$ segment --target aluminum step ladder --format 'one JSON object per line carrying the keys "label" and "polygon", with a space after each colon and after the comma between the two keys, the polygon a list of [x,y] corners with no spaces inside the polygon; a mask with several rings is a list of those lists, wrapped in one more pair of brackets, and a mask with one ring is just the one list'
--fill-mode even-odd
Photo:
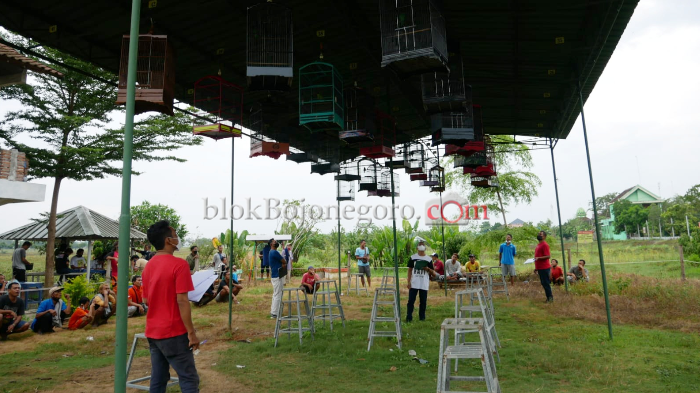
{"label": "aluminum step ladder", "polygon": [[[370,296],[368,290],[366,286],[360,286],[360,278],[365,275],[362,273],[349,273],[348,278],[348,294],[354,291],[357,296],[363,291],[365,292],[366,296]],[[355,280],[355,286],[352,285],[352,281],[353,277]],[[366,283],[369,285],[369,282]]]}
{"label": "aluminum step ladder", "polygon": [[[133,361],[137,348],[138,340],[140,339],[146,341],[146,345],[149,345],[146,338],[145,333],[136,333],[134,337],[129,356],[126,369],[126,387],[139,390],[150,391],[150,386],[146,385],[141,385],[140,383],[150,382],[151,375],[149,375],[130,380],[129,379],[129,375],[132,369]],[[170,387],[178,384],[179,382],[178,378],[171,377],[167,383],[166,387]]]}
{"label": "aluminum step ladder", "polygon": [[[493,355],[500,361],[500,357],[498,350],[501,346],[495,325],[495,320],[494,315],[487,303],[482,289],[469,289],[460,291],[455,294],[455,318],[475,318],[475,313],[479,313],[478,318],[483,319],[489,345]],[[464,342],[463,338],[464,334],[471,333],[475,330],[455,330],[455,343]],[[455,370],[457,370],[457,362],[455,362]]]}
{"label": "aluminum step ladder", "polygon": [[[375,337],[396,337],[399,350],[402,346],[402,337],[401,324],[399,312],[399,307],[396,297],[396,287],[381,287],[375,289],[372,311],[368,336],[368,352],[371,348]],[[393,324],[393,330],[378,330],[386,324],[389,325]]]}
{"label": "aluminum step ladder", "polygon": [[506,295],[507,300],[509,300],[509,293],[507,283],[505,277],[502,273],[500,266],[493,266],[489,267],[488,280],[492,295],[501,293]]}
{"label": "aluminum step ladder", "polygon": [[[299,338],[299,344],[302,345],[302,340],[304,332],[309,332],[313,341],[314,338],[314,322],[313,317],[306,292],[303,288],[284,288],[280,301],[279,310],[276,322],[275,333],[275,347],[277,346],[278,340],[280,334],[287,333],[290,339],[292,334],[298,334]],[[285,321],[287,326],[283,327]]]}
{"label": "aluminum step ladder", "polygon": [[[317,282],[321,286],[313,293],[312,314],[312,318],[314,321],[314,326],[317,326],[316,320],[322,320],[324,328],[327,319],[330,323],[330,330],[333,331],[333,323],[334,319],[342,321],[343,329],[345,326],[345,317],[336,281],[334,280],[322,280]],[[336,310],[336,314],[332,312]]]}
{"label": "aluminum step ladder", "polygon": [[[494,360],[485,329],[483,318],[451,318],[443,321],[441,327],[437,390],[438,393],[449,392],[471,393],[475,392],[470,385],[470,390],[451,390],[451,382],[455,381],[478,382],[485,382],[487,393],[500,393],[501,391]],[[452,373],[451,361],[468,360],[481,363],[482,375],[457,375],[456,371]],[[473,340],[466,342],[459,342],[449,346],[449,342],[452,331],[472,332],[472,336],[479,336]],[[475,368],[467,368],[468,371]]]}

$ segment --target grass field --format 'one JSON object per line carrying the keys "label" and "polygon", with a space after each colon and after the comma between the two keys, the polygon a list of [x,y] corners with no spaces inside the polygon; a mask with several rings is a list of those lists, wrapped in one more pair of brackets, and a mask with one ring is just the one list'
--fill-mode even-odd
{"label": "grass field", "polygon": [[[503,346],[500,350],[501,362],[496,365],[503,392],[696,392],[700,389],[700,352],[696,351],[700,344],[700,280],[692,279],[682,282],[677,279],[676,263],[610,264],[608,278],[615,339],[608,340],[605,312],[598,269],[590,263],[593,282],[572,286],[567,294],[562,287],[555,288],[555,304],[545,306],[541,286],[527,277],[530,265],[522,267],[521,281],[512,288],[510,300],[496,298],[496,325]],[[333,333],[326,327],[318,326],[314,341],[307,335],[301,348],[296,338],[281,337],[279,347],[273,348],[274,321],[268,318],[272,287],[267,282],[245,283],[240,304],[234,306],[233,331],[227,329],[227,304],[214,304],[194,309],[193,316],[200,340],[207,340],[196,359],[203,392],[356,392],[405,392],[434,391],[436,386],[440,324],[444,318],[453,317],[454,291],[446,297],[435,286],[430,290],[427,321],[404,324],[403,350],[399,350],[390,339],[377,340],[370,353],[366,349],[371,297],[345,295],[342,299],[348,321],[345,329],[336,325]],[[0,373],[0,393],[19,392],[110,392],[114,373],[115,320],[99,328],[40,336],[30,332],[12,336],[0,345],[5,358]],[[148,350],[142,346],[137,352],[133,378],[149,374]],[[133,334],[144,331],[145,318],[129,319],[129,343]],[[412,359],[407,352],[412,349],[430,363],[422,365]],[[0,253],[0,268],[5,272],[10,258]],[[402,280],[402,316],[405,312],[406,289]],[[693,266],[693,277],[700,277],[700,272]],[[300,279],[294,278],[292,285],[298,285]]]}

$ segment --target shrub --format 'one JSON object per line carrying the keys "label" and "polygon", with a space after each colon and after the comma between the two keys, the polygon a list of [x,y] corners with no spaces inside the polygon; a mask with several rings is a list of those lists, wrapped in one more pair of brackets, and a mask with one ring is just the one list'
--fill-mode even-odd
{"label": "shrub", "polygon": [[71,300],[72,312],[80,305],[78,303],[81,297],[86,296],[84,297],[92,298],[97,291],[101,281],[94,280],[89,284],[85,276],[78,276],[64,285],[63,295],[69,294]]}

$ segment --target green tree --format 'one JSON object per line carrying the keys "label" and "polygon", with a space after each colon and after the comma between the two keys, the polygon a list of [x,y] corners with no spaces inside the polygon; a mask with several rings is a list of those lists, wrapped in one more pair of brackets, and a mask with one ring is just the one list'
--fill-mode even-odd
{"label": "green tree", "polygon": [[[612,203],[613,199],[620,193],[610,193],[596,198],[596,204],[598,211],[598,215],[599,219],[610,218],[610,212],[609,207]],[[591,205],[591,211],[592,209],[592,203]]]}
{"label": "green tree", "polygon": [[491,225],[489,221],[483,221],[481,225],[479,231],[479,233],[483,234],[489,232],[491,229]]}
{"label": "green tree", "polygon": [[[538,194],[537,188],[542,184],[540,180],[534,173],[527,171],[533,167],[532,159],[528,146],[517,143],[512,136],[499,135],[490,137],[494,147],[495,168],[497,172],[499,186],[491,188],[481,188],[472,186],[470,176],[462,174],[462,168],[455,168],[446,172],[446,182],[449,187],[457,188],[465,198],[475,204],[486,204],[490,211],[496,212],[502,215],[504,224],[507,228],[506,212],[509,205],[521,203],[529,204]],[[444,168],[452,167],[453,158],[446,158]]]}
{"label": "green tree", "polygon": [[613,209],[615,213],[615,233],[620,233],[626,229],[632,231],[638,227],[643,227],[648,219],[649,210],[637,204],[633,204],[629,201],[625,200],[618,200],[613,205]]}
{"label": "green tree", "polygon": [[131,226],[146,234],[148,229],[148,228],[155,223],[162,220],[168,220],[177,233],[179,238],[184,240],[188,232],[186,225],[181,223],[181,218],[173,208],[162,204],[152,204],[148,201],[145,201],[141,204],[136,206],[132,206],[130,210],[131,214]]}
{"label": "green tree", "polygon": [[[117,90],[113,85],[75,71],[67,66],[73,67],[105,80],[116,80],[114,75],[93,65],[47,47],[37,46],[32,50],[57,61],[60,65],[50,65],[65,75],[61,80],[49,75],[34,74],[30,84],[16,85],[0,89],[0,100],[14,100],[20,104],[20,109],[7,112],[0,122],[0,141],[10,147],[24,152],[29,160],[29,178],[53,178],[53,188],[48,226],[48,235],[46,259],[46,271],[54,271],[54,248],[56,228],[56,212],[61,184],[64,179],[83,180],[101,179],[108,175],[121,176],[121,169],[124,128],[109,129],[107,125],[110,120],[110,115],[119,110],[115,105]],[[162,115],[150,116],[136,123],[134,133],[133,159],[137,161],[184,160],[180,157],[158,154],[172,151],[184,145],[201,144],[201,139],[191,137],[191,120],[185,115],[179,114],[172,117]],[[35,44],[17,36],[8,39],[28,47]],[[53,275],[46,274],[45,286],[53,286]]]}

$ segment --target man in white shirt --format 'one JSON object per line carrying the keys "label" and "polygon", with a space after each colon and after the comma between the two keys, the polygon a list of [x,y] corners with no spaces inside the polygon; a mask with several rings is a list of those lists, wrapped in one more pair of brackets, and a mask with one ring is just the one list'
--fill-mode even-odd
{"label": "man in white shirt", "polygon": [[413,317],[414,304],[417,296],[420,300],[419,307],[419,320],[425,320],[426,316],[427,298],[430,281],[430,276],[437,275],[433,269],[432,258],[425,253],[426,247],[425,242],[422,238],[418,237],[417,253],[412,255],[408,263],[408,284],[409,294],[407,308],[406,322],[411,322]]}
{"label": "man in white shirt", "polygon": [[461,264],[458,260],[458,253],[453,253],[452,258],[445,263],[445,274],[446,280],[451,281],[458,281],[461,277]]}
{"label": "man in white shirt", "polygon": [[83,255],[84,251],[84,249],[78,249],[76,255],[71,258],[70,263],[70,268],[73,269],[85,269],[86,265],[86,260]]}

